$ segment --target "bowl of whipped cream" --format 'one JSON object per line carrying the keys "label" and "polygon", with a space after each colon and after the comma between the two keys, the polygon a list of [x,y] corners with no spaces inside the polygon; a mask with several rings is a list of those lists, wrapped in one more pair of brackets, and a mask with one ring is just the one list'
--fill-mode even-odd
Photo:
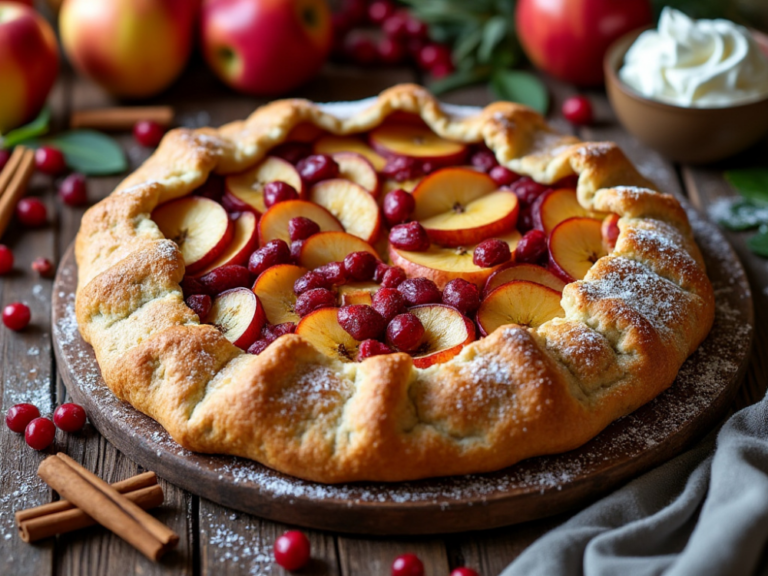
{"label": "bowl of whipped cream", "polygon": [[676,161],[694,163],[712,162],[726,158],[753,145],[768,133],[768,38],[727,20],[693,20],[681,12],[667,7],[662,12],[656,29],[632,32],[620,39],[608,50],[605,60],[606,87],[611,104],[624,127],[641,141]]}

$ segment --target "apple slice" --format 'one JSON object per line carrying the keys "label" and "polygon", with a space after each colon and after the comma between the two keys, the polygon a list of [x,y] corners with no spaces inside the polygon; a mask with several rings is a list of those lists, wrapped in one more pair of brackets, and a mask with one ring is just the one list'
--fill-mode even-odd
{"label": "apple slice", "polygon": [[[475,246],[448,248],[432,244],[429,249],[423,252],[414,252],[399,250],[390,245],[389,252],[391,263],[403,268],[409,277],[425,277],[435,282],[441,290],[450,280],[461,278],[482,287],[488,278],[498,267],[492,268],[483,268],[473,264],[473,254]],[[515,230],[498,238],[507,242],[513,255],[516,246],[522,236]]]}
{"label": "apple slice", "polygon": [[383,182],[381,187],[382,193],[382,197],[393,190],[400,189],[411,193],[423,180],[423,178],[415,178],[399,182],[393,179],[386,178]]}
{"label": "apple slice", "polygon": [[453,167],[439,170],[424,178],[413,191],[415,206],[413,218],[420,221],[451,211],[457,205],[464,206],[470,202],[497,190],[498,186],[488,175],[465,167]]}
{"label": "apple slice", "polygon": [[342,306],[355,305],[372,305],[372,295],[382,287],[378,284],[373,282],[350,282],[339,287],[339,294],[341,298],[341,302]]}
{"label": "apple slice", "polygon": [[301,200],[288,200],[274,205],[264,213],[259,222],[259,239],[262,246],[271,240],[280,239],[290,244],[289,222],[292,218],[299,217],[309,218],[317,224],[322,231],[343,231],[344,229],[340,222],[326,209],[312,202]]}
{"label": "apple slice", "polygon": [[294,166],[285,160],[274,156],[268,156],[255,167],[243,173],[229,176],[225,180],[225,186],[226,190],[223,201],[227,206],[234,210],[245,210],[252,211],[259,215],[264,213],[267,209],[264,203],[263,188],[268,182],[281,181],[290,185],[299,193],[300,197],[304,197],[303,181]]}
{"label": "apple slice", "polygon": [[524,280],[537,283],[559,292],[565,287],[566,283],[547,269],[537,265],[528,263],[511,263],[503,266],[497,270],[488,278],[483,291],[484,296],[488,294],[501,285],[516,280]]}
{"label": "apple slice", "polygon": [[433,165],[440,166],[456,165],[462,163],[467,154],[467,148],[464,144],[444,139],[433,132],[426,126],[395,123],[380,126],[369,133],[369,140],[373,148],[378,152],[384,155],[394,155],[405,156],[431,162]]}
{"label": "apple slice", "polygon": [[357,236],[368,242],[375,242],[381,232],[382,220],[380,210],[374,197],[358,184],[339,178],[321,181],[310,189],[310,200],[325,208],[339,220],[347,233]]}
{"label": "apple slice", "polygon": [[307,315],[299,322],[295,332],[309,342],[318,350],[329,357],[345,362],[354,362],[357,355],[360,342],[354,339],[339,323],[337,317],[338,308],[322,308]]}
{"label": "apple slice", "polygon": [[414,366],[418,368],[426,368],[434,364],[446,362],[458,354],[464,346],[476,339],[474,323],[454,308],[443,304],[426,304],[410,308],[409,312],[417,317],[424,327],[425,332],[421,342],[416,350],[412,353]]}
{"label": "apple slice", "polygon": [[538,198],[532,206],[533,225],[548,234],[560,223],[570,218],[577,217],[584,217],[601,219],[606,215],[584,209],[578,201],[575,190],[564,188],[548,191]]}
{"label": "apple slice", "polygon": [[517,280],[500,285],[484,298],[477,313],[476,318],[482,335],[487,336],[503,325],[514,324],[534,328],[554,318],[564,316],[564,312],[560,303],[562,296],[560,292],[537,283],[524,280]]}
{"label": "apple slice", "polygon": [[321,232],[305,240],[301,248],[299,263],[309,269],[314,269],[332,262],[341,262],[349,254],[353,252],[366,251],[379,258],[378,254],[370,244],[353,235],[342,232]]}
{"label": "apple slice", "polygon": [[314,152],[317,154],[326,154],[331,155],[342,152],[353,152],[361,155],[368,160],[377,172],[382,171],[386,165],[386,159],[377,153],[361,139],[353,136],[342,136],[326,135],[317,140],[314,145]]}
{"label": "apple slice", "polygon": [[294,283],[307,272],[306,268],[290,264],[279,264],[269,268],[259,275],[253,286],[253,291],[259,299],[263,307],[268,323],[275,325],[290,322],[297,323],[301,317],[293,311],[297,297],[293,289]]}
{"label": "apple slice", "polygon": [[241,349],[247,349],[259,336],[266,321],[265,312],[256,294],[247,288],[235,288],[220,294],[213,302],[211,309],[203,322],[216,326],[228,340]]}
{"label": "apple slice", "polygon": [[373,166],[365,157],[360,154],[352,152],[341,152],[331,155],[339,167],[339,177],[345,179],[349,180],[362,187],[372,195],[378,198],[379,190],[379,181],[378,176]]}
{"label": "apple slice", "polygon": [[250,255],[258,246],[258,235],[257,218],[255,214],[250,212],[244,212],[234,221],[234,231],[232,240],[220,256],[203,270],[194,276],[202,276],[215,269],[223,266],[232,265],[246,265],[248,259]]}
{"label": "apple slice", "polygon": [[232,240],[235,226],[222,206],[213,200],[198,196],[190,196],[163,204],[153,211],[152,218],[164,236],[177,244],[183,256],[187,274],[194,274],[205,268],[223,253]]}
{"label": "apple slice", "polygon": [[550,236],[549,243],[550,265],[551,271],[568,283],[583,279],[589,270],[599,258],[607,254],[603,241],[601,229],[602,224],[600,220],[577,217],[566,220],[555,227]]}
{"label": "apple slice", "polygon": [[620,217],[616,214],[610,214],[602,221],[601,230],[604,246],[607,252],[610,252],[614,250],[617,242],[620,231],[618,224]]}

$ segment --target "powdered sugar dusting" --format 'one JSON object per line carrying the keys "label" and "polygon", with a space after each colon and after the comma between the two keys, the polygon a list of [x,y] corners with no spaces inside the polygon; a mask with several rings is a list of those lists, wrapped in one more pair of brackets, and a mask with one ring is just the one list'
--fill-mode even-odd
{"label": "powdered sugar dusting", "polygon": [[254,576],[264,576],[274,573],[273,568],[271,547],[273,538],[262,533],[258,521],[246,517],[242,523],[238,525],[238,532],[233,531],[221,516],[227,515],[230,522],[236,521],[240,515],[224,510],[204,510],[202,515],[201,528],[202,538],[213,561],[221,564],[229,569],[237,567],[239,573],[248,574]]}

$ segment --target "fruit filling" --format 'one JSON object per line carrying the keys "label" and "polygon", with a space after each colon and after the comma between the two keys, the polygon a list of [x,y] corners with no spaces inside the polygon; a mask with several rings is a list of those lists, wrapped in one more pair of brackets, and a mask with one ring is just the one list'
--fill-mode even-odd
{"label": "fruit filling", "polygon": [[163,234],[178,244],[187,267],[182,286],[186,303],[203,322],[217,327],[230,342],[252,354],[265,353],[274,341],[287,334],[298,334],[325,354],[343,362],[360,362],[369,358],[398,352],[410,354],[417,369],[448,361],[471,342],[511,323],[532,328],[565,314],[561,306],[562,291],[568,283],[583,279],[595,262],[614,248],[621,232],[617,215],[589,212],[577,200],[575,176],[547,186],[500,165],[494,153],[482,144],[467,144],[441,138],[415,116],[398,113],[368,134],[338,137],[304,124],[255,166],[242,173],[212,178],[190,196],[162,204],[151,215]]}

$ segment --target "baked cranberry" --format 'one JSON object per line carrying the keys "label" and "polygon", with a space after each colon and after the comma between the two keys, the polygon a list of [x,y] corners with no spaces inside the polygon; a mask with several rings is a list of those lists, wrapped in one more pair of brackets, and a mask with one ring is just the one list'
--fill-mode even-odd
{"label": "baked cranberry", "polygon": [[211,309],[212,305],[212,297],[206,294],[195,294],[187,297],[185,301],[188,307],[196,314],[201,321],[207,316]]}
{"label": "baked cranberry", "polygon": [[351,305],[339,308],[337,312],[337,319],[340,325],[355,339],[360,341],[368,339],[376,339],[380,337],[386,328],[387,322],[373,307],[365,305]]}
{"label": "baked cranberry", "polygon": [[480,304],[480,293],[477,286],[461,278],[457,278],[447,283],[443,290],[442,299],[443,303],[453,307],[460,311],[463,315],[468,315],[477,310]]}
{"label": "baked cranberry", "polygon": [[39,417],[32,420],[27,426],[25,430],[25,440],[28,446],[36,450],[43,450],[52,444],[55,436],[55,427],[52,421],[46,418]]}
{"label": "baked cranberry", "polygon": [[346,273],[351,278],[358,281],[370,281],[373,277],[379,260],[371,253],[364,251],[359,251],[348,254],[345,258],[343,262]]}
{"label": "baked cranberry", "polygon": [[486,268],[492,267],[507,262],[511,259],[511,252],[508,244],[502,240],[496,239],[487,239],[476,246],[473,255],[473,263],[478,266]]}
{"label": "baked cranberry", "polygon": [[202,286],[198,280],[191,277],[185,276],[182,280],[180,285],[184,294],[185,298],[194,295],[206,294],[206,288]]}
{"label": "baked cranberry", "polygon": [[439,303],[442,301],[442,293],[432,280],[422,277],[417,278],[409,278],[400,283],[397,289],[403,296],[409,306],[413,306],[422,304]]}
{"label": "baked cranberry", "polygon": [[584,96],[574,96],[564,100],[562,107],[562,114],[570,123],[577,125],[590,125],[593,121],[593,110],[590,100]]}
{"label": "baked cranberry", "polygon": [[296,263],[299,263],[301,252],[302,247],[305,241],[306,240],[296,240],[291,243],[290,248],[290,252],[291,260]]}
{"label": "baked cranberry", "polygon": [[310,290],[318,288],[324,288],[328,289],[332,287],[325,276],[315,271],[309,271],[295,281],[293,288],[295,294],[299,295]]}
{"label": "baked cranberry", "polygon": [[294,217],[289,220],[288,227],[291,241],[302,240],[306,239],[315,234],[319,233],[320,229],[319,225],[309,218],[303,217]]}
{"label": "baked cranberry", "polygon": [[44,225],[47,220],[47,210],[45,204],[37,198],[22,198],[18,203],[16,207],[16,216],[23,225],[30,227],[39,227]]}
{"label": "baked cranberry", "polygon": [[34,260],[31,265],[32,270],[36,272],[43,277],[50,277],[54,271],[54,267],[52,263],[49,259],[43,257],[39,257]]}
{"label": "baked cranberry", "polygon": [[19,331],[23,329],[29,324],[31,316],[29,307],[21,302],[16,302],[8,305],[3,309],[2,318],[4,325],[13,331]]}
{"label": "baked cranberry", "polygon": [[301,160],[312,154],[312,147],[309,143],[295,142],[286,142],[278,146],[270,151],[270,155],[276,156],[285,160],[295,165]]}
{"label": "baked cranberry", "polygon": [[388,323],[396,316],[407,312],[406,301],[402,294],[395,288],[382,288],[373,294],[372,299],[372,306]]}
{"label": "baked cranberry", "polygon": [[249,354],[258,355],[264,351],[264,350],[274,341],[262,338],[255,341],[248,347],[247,352]]}
{"label": "baked cranberry", "polygon": [[546,186],[538,183],[528,177],[523,177],[513,183],[513,185],[509,187],[518,197],[518,198],[523,205],[530,205],[545,192],[550,188]]}
{"label": "baked cranberry", "polygon": [[493,167],[488,174],[498,186],[508,186],[519,179],[520,175],[513,171],[501,165]]}
{"label": "baked cranberry", "polygon": [[409,251],[419,252],[428,250],[430,246],[430,240],[426,231],[420,223],[416,221],[406,223],[394,226],[389,233],[389,243],[396,248]]}
{"label": "baked cranberry", "polygon": [[383,274],[381,282],[382,287],[393,288],[397,288],[401,283],[407,279],[406,273],[401,267],[393,266]]}
{"label": "baked cranberry", "polygon": [[383,33],[389,37],[395,39],[402,39],[406,34],[406,25],[408,21],[408,17],[406,11],[399,11],[383,21],[382,26]]}
{"label": "baked cranberry", "polygon": [[148,120],[143,120],[136,123],[133,128],[133,134],[134,138],[141,146],[153,148],[158,146],[165,134],[166,130],[163,126],[156,122]]}
{"label": "baked cranberry", "polygon": [[320,308],[336,306],[336,295],[333,291],[323,288],[318,288],[309,290],[298,296],[293,310],[300,316],[303,317],[315,310]]}
{"label": "baked cranberry", "polygon": [[60,150],[54,147],[48,146],[42,146],[35,151],[34,157],[36,169],[39,171],[52,176],[58,175],[65,170],[66,165],[64,156]]}
{"label": "baked cranberry", "polygon": [[421,322],[415,315],[408,313],[396,315],[388,325],[386,331],[386,340],[387,344],[403,351],[411,351],[418,347],[424,335],[425,331]]}
{"label": "baked cranberry", "polygon": [[390,354],[394,352],[394,350],[385,344],[377,340],[369,339],[362,342],[361,343],[358,348],[357,362],[361,362],[366,359],[373,356]]}
{"label": "baked cranberry", "polygon": [[5,245],[0,244],[0,275],[5,274],[12,270],[14,263],[14,256],[12,250]]}
{"label": "baked cranberry", "polygon": [[400,40],[394,39],[386,36],[380,40],[377,46],[378,58],[383,64],[392,65],[400,64],[405,59],[406,53],[406,49]]}
{"label": "baked cranberry", "polygon": [[37,407],[32,404],[26,403],[22,403],[13,406],[9,409],[6,415],[6,424],[11,431],[18,433],[23,433],[30,422],[41,415]]}
{"label": "baked cranberry", "polygon": [[409,219],[415,208],[415,200],[411,194],[401,189],[397,189],[388,193],[384,198],[382,206],[384,215],[389,225],[392,226],[406,222]]}
{"label": "baked cranberry", "polygon": [[275,561],[278,565],[287,570],[292,571],[298,570],[303,567],[309,562],[311,554],[310,542],[306,535],[299,531],[287,531],[275,541],[274,548]]}
{"label": "baked cranberry", "polygon": [[371,23],[379,25],[383,23],[384,21],[395,13],[395,6],[390,0],[375,0],[368,5],[368,19]]}
{"label": "baked cranberry", "polygon": [[534,228],[533,214],[532,210],[530,206],[523,206],[520,210],[518,218],[517,227],[520,232],[524,234]]}
{"label": "baked cranberry", "polygon": [[337,177],[339,173],[339,166],[331,156],[323,154],[317,154],[308,156],[297,163],[296,167],[300,175],[306,182],[311,184],[323,180]]}
{"label": "baked cranberry", "polygon": [[2,171],[10,158],[11,154],[10,150],[4,149],[0,149],[0,171]]}
{"label": "baked cranberry", "polygon": [[278,264],[289,263],[291,260],[291,250],[285,241],[278,239],[269,242],[251,254],[249,259],[248,270],[253,274],[257,276],[270,267]]}
{"label": "baked cranberry", "polygon": [[384,275],[391,267],[391,266],[383,262],[379,262],[374,273],[373,281],[377,283],[381,283],[383,279]]}
{"label": "baked cranberry", "polygon": [[453,570],[450,574],[450,576],[479,576],[478,572],[473,569],[466,567],[460,567]]}
{"label": "baked cranberry", "polygon": [[515,249],[515,261],[523,263],[536,263],[540,261],[543,256],[547,253],[547,236],[542,230],[534,229],[526,233],[519,241]]}
{"label": "baked cranberry", "polygon": [[391,571],[392,576],[424,576],[424,567],[422,561],[414,554],[409,553],[398,556],[393,563]]}
{"label": "baked cranberry", "polygon": [[72,403],[66,403],[57,407],[53,415],[53,421],[56,427],[66,432],[72,433],[80,431],[86,423],[86,413],[82,406]]}
{"label": "baked cranberry", "polygon": [[290,185],[285,182],[279,181],[274,181],[266,184],[263,190],[265,207],[269,208],[275,204],[284,201],[298,199],[300,194]]}
{"label": "baked cranberry", "polygon": [[451,54],[450,50],[447,46],[438,44],[431,43],[426,45],[419,51],[417,59],[418,64],[423,70],[428,71],[438,64],[451,63]]}
{"label": "baked cranberry", "polygon": [[63,180],[59,187],[58,192],[60,197],[65,204],[75,207],[84,205],[88,202],[87,193],[87,188],[86,177],[80,173],[72,173]]}
{"label": "baked cranberry", "polygon": [[339,286],[343,284],[347,281],[347,273],[342,262],[331,262],[315,269],[315,271],[325,277],[330,284],[334,286]]}
{"label": "baked cranberry", "polygon": [[228,290],[239,287],[249,287],[251,284],[251,275],[246,267],[238,265],[226,265],[215,269],[201,277],[198,280],[205,290],[205,294],[216,295]]}
{"label": "baked cranberry", "polygon": [[484,172],[489,172],[498,165],[496,158],[492,151],[485,149],[478,149],[470,158],[471,165]]}
{"label": "baked cranberry", "polygon": [[385,177],[393,179],[398,182],[400,182],[420,177],[423,173],[423,165],[413,158],[405,156],[393,156],[388,159],[386,164],[381,172]]}
{"label": "baked cranberry", "polygon": [[273,342],[282,335],[294,333],[296,329],[296,324],[292,322],[285,322],[277,325],[265,324],[262,330],[261,337]]}

